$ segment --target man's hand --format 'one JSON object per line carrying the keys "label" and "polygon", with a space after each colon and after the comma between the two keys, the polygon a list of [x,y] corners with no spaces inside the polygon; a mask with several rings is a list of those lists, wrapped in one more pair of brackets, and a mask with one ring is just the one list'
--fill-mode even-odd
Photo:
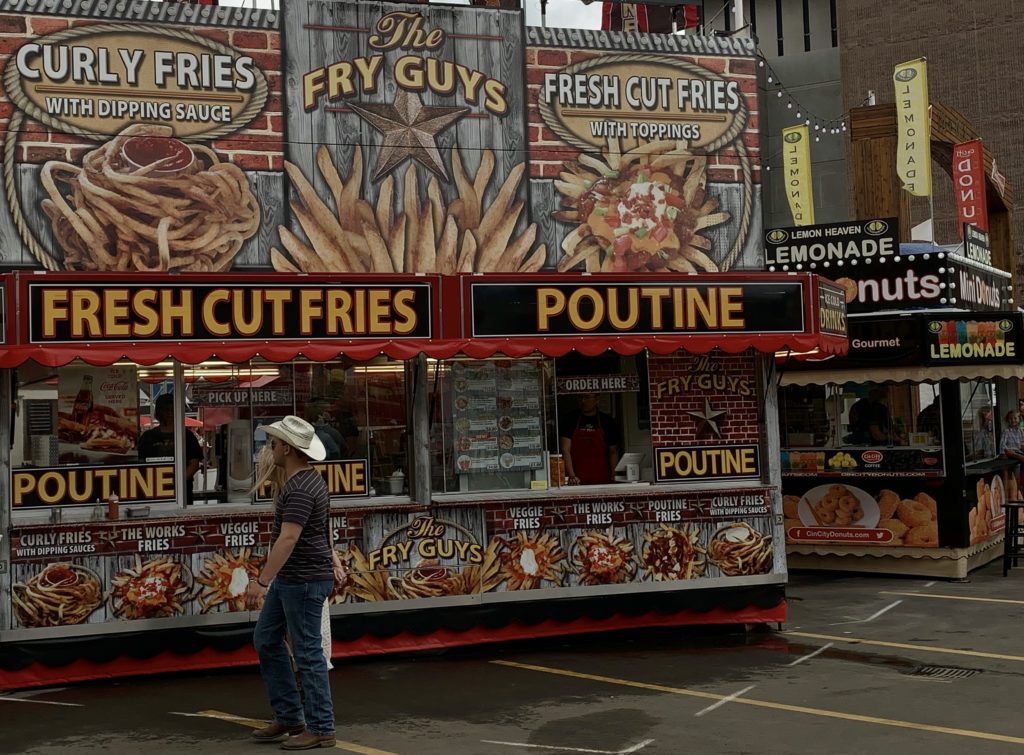
{"label": "man's hand", "polygon": [[248,610],[255,610],[259,609],[266,595],[268,588],[264,587],[255,579],[251,579],[247,587],[245,595],[245,604]]}
{"label": "man's hand", "polygon": [[349,575],[344,565],[339,561],[335,561],[333,565],[333,575],[336,589],[344,588],[349,583]]}

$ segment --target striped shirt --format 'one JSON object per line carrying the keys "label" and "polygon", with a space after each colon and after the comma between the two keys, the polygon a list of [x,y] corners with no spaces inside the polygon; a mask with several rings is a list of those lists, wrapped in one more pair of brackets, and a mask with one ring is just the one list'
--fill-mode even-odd
{"label": "striped shirt", "polygon": [[297,524],[303,528],[294,549],[276,577],[286,583],[295,584],[333,579],[329,524],[329,496],[326,484],[321,474],[314,469],[298,471],[286,482],[281,492],[275,514],[271,539],[271,548],[278,538],[284,521]]}

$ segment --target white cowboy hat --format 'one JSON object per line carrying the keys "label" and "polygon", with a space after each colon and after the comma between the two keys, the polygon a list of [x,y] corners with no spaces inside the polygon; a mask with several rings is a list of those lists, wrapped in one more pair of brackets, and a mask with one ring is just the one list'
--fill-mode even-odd
{"label": "white cowboy hat", "polygon": [[292,414],[279,421],[267,425],[262,428],[266,433],[280,439],[292,447],[300,451],[312,461],[321,461],[325,459],[327,454],[325,446],[317,435],[313,426],[304,420]]}

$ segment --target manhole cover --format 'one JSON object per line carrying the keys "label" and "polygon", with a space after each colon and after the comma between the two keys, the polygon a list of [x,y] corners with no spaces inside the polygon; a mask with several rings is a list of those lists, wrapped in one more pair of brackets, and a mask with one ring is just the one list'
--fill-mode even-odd
{"label": "manhole cover", "polygon": [[924,677],[953,680],[958,679],[967,678],[979,673],[979,669],[973,669],[943,666],[926,665],[919,666],[905,672],[906,675]]}

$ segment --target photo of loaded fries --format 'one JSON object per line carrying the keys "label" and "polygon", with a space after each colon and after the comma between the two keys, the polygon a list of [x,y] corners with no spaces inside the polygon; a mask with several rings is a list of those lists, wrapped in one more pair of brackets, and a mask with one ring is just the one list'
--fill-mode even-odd
{"label": "photo of loaded fries", "polygon": [[135,555],[134,564],[114,575],[109,599],[112,615],[122,619],[140,619],[163,618],[182,614],[193,593],[193,576],[185,565],[165,555],[144,561],[141,556]]}
{"label": "photo of loaded fries", "polygon": [[227,549],[214,553],[205,559],[200,573],[196,577],[196,582],[203,587],[198,596],[201,613],[207,613],[219,606],[223,606],[229,611],[246,611],[245,594],[250,580],[258,577],[265,558],[244,547],[237,550]]}
{"label": "photo of loaded fries", "polygon": [[626,537],[617,535],[610,527],[607,532],[586,532],[576,539],[574,547],[573,562],[581,585],[621,584],[631,582],[637,573],[637,564],[634,558],[634,546]]}
{"label": "photo of loaded fries", "polygon": [[712,256],[712,241],[701,232],[729,221],[730,213],[719,209],[718,199],[707,195],[707,156],[692,153],[686,141],[656,141],[622,152],[618,140],[612,137],[601,155],[581,154],[577,160],[566,162],[555,187],[562,196],[562,208],[553,214],[557,220],[578,225],[562,241],[563,256],[558,264],[559,271],[568,271],[582,264],[587,272],[632,272],[665,271],[693,273],[720,271],[720,265]]}
{"label": "photo of loaded fries", "polygon": [[644,544],[642,552],[642,559],[646,572],[655,581],[690,579],[704,575],[707,558],[707,552],[700,542],[700,531],[696,525],[685,525],[679,529],[662,523],[657,530],[644,533]]}
{"label": "photo of loaded fries", "polygon": [[508,590],[525,590],[538,589],[545,581],[554,585],[563,585],[566,555],[562,550],[558,539],[550,533],[533,533],[518,531],[512,540],[498,539],[503,549],[500,554],[501,564],[501,575]]}

